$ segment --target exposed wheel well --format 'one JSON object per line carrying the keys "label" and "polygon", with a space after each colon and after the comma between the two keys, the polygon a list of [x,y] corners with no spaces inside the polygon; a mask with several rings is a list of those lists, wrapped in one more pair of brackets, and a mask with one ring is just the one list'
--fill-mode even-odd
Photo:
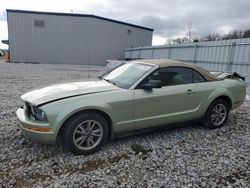
{"label": "exposed wheel well", "polygon": [[[232,106],[232,102],[230,98],[228,96],[222,95],[224,96],[220,96],[213,100],[213,102],[218,99],[222,99],[226,101],[229,105],[231,111]],[[211,102],[211,104],[212,104],[212,103]]]}
{"label": "exposed wheel well", "polygon": [[110,117],[104,112],[99,110],[93,109],[89,109],[87,110],[82,110],[78,112],[77,112],[69,117],[70,118],[66,119],[60,128],[57,135],[57,141],[62,141],[62,137],[63,131],[65,127],[66,125],[67,127],[67,122],[68,122],[72,119],[80,114],[85,113],[97,113],[103,117],[104,117],[108,124],[109,128],[109,133],[108,138],[111,138],[112,134],[112,121]]}

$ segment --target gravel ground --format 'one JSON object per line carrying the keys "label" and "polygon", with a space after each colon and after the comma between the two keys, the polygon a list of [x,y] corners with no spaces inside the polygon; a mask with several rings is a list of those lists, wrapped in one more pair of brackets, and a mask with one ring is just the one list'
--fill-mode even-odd
{"label": "gravel ground", "polygon": [[[179,128],[116,140],[108,143],[97,153],[87,156],[74,156],[61,145],[50,146],[37,143],[25,138],[19,127],[15,112],[21,104],[20,95],[35,87],[64,80],[86,78],[100,75],[104,68],[66,65],[11,64],[0,63],[0,99],[1,103],[0,116],[0,187],[115,187],[237,187],[250,187],[250,125],[250,102],[246,102],[238,109],[231,112],[227,125],[220,129],[212,130],[206,129],[199,125],[187,126]],[[86,70],[90,71],[88,75]]]}

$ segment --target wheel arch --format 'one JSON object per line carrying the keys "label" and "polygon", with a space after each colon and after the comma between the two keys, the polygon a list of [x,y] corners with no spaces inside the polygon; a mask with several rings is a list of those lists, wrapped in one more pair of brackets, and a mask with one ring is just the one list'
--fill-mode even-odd
{"label": "wheel arch", "polygon": [[212,91],[209,95],[206,100],[206,104],[203,109],[204,110],[203,113],[205,114],[210,105],[216,100],[218,99],[222,99],[226,101],[229,105],[230,107],[230,111],[232,108],[234,100],[232,99],[234,99],[232,94],[229,89],[228,89],[224,87],[218,87]]}
{"label": "wheel arch", "polygon": [[203,108],[202,118],[205,116],[209,108],[213,103],[215,101],[219,99],[222,99],[226,101],[229,105],[229,112],[232,108],[232,99],[227,95],[224,94],[216,96],[211,99],[211,97],[205,108]]}
{"label": "wheel arch", "polygon": [[206,103],[203,107],[202,109],[202,113],[201,117],[203,118],[207,112],[209,108],[213,103],[215,101],[219,99],[222,99],[226,101],[229,105],[229,112],[232,108],[233,104],[232,95],[231,97],[230,93],[224,91],[222,92],[215,92],[211,93],[209,97],[206,99]]}
{"label": "wheel arch", "polygon": [[222,99],[226,101],[229,105],[230,111],[232,108],[232,100],[229,96],[225,95],[220,95],[222,96],[218,96],[213,100],[212,101],[209,106],[215,101],[219,99]]}
{"label": "wheel arch", "polygon": [[229,106],[229,111],[228,111],[226,116],[227,118],[230,111],[232,108],[232,101],[230,97],[226,95],[221,95],[216,97],[209,103],[209,104],[204,115],[203,116],[201,120],[201,122],[205,127],[210,128],[217,128],[221,127],[224,123],[223,123],[218,127],[217,127],[210,122],[211,121],[209,117],[208,119],[208,115],[211,116],[207,113],[209,113],[210,108],[214,103],[214,102],[218,100],[222,100],[226,102]]}
{"label": "wheel arch", "polygon": [[68,117],[62,122],[57,134],[57,142],[58,142],[62,141],[62,137],[64,128],[67,126],[67,122],[68,122],[75,117],[81,114],[86,113],[96,113],[102,116],[103,117],[104,117],[108,124],[109,129],[109,133],[108,137],[109,139],[113,139],[114,135],[113,130],[113,122],[110,116],[105,112],[101,110],[97,109],[84,109],[80,110],[72,114]]}

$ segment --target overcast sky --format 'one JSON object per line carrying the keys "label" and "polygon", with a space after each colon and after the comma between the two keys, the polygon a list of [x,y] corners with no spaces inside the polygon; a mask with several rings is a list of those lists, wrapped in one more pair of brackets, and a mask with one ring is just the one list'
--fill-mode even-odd
{"label": "overcast sky", "polygon": [[[167,38],[185,37],[189,26],[192,25],[192,38],[201,37],[213,33],[224,34],[234,29],[245,29],[250,28],[250,0],[45,0],[41,1],[29,0],[1,0],[0,13],[0,40],[8,38],[7,34],[6,9],[37,10],[35,11],[70,12],[92,14],[140,25],[155,29],[154,33],[153,42],[154,45],[164,44]],[[0,47],[3,47],[2,43]]]}

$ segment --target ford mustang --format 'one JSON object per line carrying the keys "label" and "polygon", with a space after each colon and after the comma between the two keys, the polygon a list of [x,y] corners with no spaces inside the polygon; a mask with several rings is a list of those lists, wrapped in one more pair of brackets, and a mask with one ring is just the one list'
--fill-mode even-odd
{"label": "ford mustang", "polygon": [[230,110],[234,109],[240,106],[244,101],[246,93],[246,85],[244,78],[236,73],[232,74],[226,73],[212,73],[198,66],[188,63],[182,63],[178,61],[160,59],[156,60],[150,59],[145,60],[137,60],[124,64],[101,76],[99,80],[91,81],[79,81],[53,85],[31,91],[21,96],[24,103],[23,107],[19,108],[16,113],[23,131],[31,139],[42,143],[53,144],[61,140],[67,148],[74,154],[90,154],[99,150],[108,140],[122,136],[134,134],[164,127],[196,121],[201,122],[205,127],[212,128],[218,128],[224,125],[227,121]]}

